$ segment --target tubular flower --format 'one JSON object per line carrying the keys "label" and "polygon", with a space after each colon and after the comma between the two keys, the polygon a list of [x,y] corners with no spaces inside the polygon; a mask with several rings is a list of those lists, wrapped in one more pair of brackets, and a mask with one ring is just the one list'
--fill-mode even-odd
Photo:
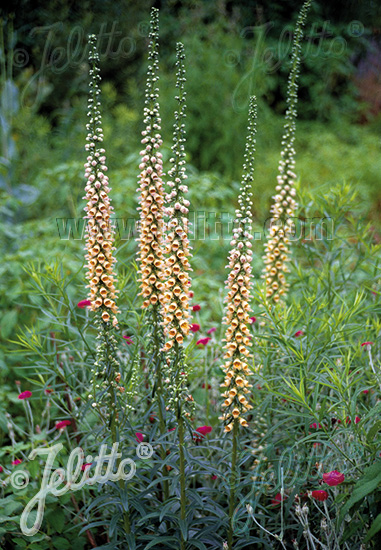
{"label": "tubular flower", "polygon": [[227,326],[226,333],[226,341],[224,358],[226,361],[223,367],[225,374],[225,381],[221,385],[224,389],[222,395],[224,412],[220,419],[226,423],[225,431],[230,432],[233,427],[234,421],[238,420],[242,426],[247,427],[247,422],[242,415],[252,407],[246,399],[251,387],[247,379],[250,374],[248,361],[251,356],[249,349],[251,345],[249,328],[250,322],[250,292],[252,285],[251,265],[252,259],[252,220],[251,207],[252,187],[254,167],[253,160],[255,149],[255,134],[256,104],[254,96],[250,100],[248,133],[246,143],[241,190],[238,200],[239,206],[236,212],[236,226],[233,231],[232,249],[229,255],[229,262],[228,266],[230,270],[226,284],[228,292],[227,296],[224,322]]}
{"label": "tubular flower", "polygon": [[296,127],[298,78],[299,74],[301,54],[301,45],[303,34],[303,28],[311,0],[307,0],[303,6],[297,22],[292,51],[291,64],[291,69],[288,82],[287,97],[287,106],[282,144],[281,159],[279,163],[276,191],[271,208],[271,224],[265,247],[265,253],[263,257],[265,265],[262,276],[265,281],[266,299],[273,304],[280,302],[287,292],[289,286],[286,280],[286,275],[289,271],[287,264],[290,259],[290,238],[294,231],[294,215],[298,206],[295,199],[296,193],[294,186],[296,176],[295,171],[295,153],[294,144]]}
{"label": "tubular flower", "polygon": [[181,346],[190,329],[189,318],[189,293],[191,281],[189,274],[191,270],[189,260],[191,256],[188,235],[188,221],[187,217],[189,202],[185,197],[188,189],[184,182],[187,178],[185,171],[185,159],[184,144],[186,140],[184,123],[186,104],[186,93],[184,89],[185,78],[184,57],[184,46],[178,42],[176,49],[177,82],[178,94],[176,98],[178,102],[178,109],[175,113],[175,119],[172,150],[174,157],[170,159],[172,166],[168,174],[170,181],[167,182],[170,190],[166,197],[166,212],[168,217],[165,254],[167,258],[165,273],[165,289],[163,303],[163,320],[165,340],[164,351],[170,350],[175,343]]}
{"label": "tubular flower", "polygon": [[140,186],[138,190],[140,194],[139,202],[140,218],[140,227],[138,261],[140,268],[141,295],[143,296],[143,308],[160,304],[164,289],[163,258],[163,218],[164,200],[162,155],[159,151],[162,141],[160,133],[161,127],[161,122],[158,103],[159,91],[156,85],[158,78],[158,11],[155,7],[151,9],[151,24],[147,78],[145,98],[144,117],[145,129],[142,133],[142,143],[144,148],[140,153],[142,157],[139,167],[141,171],[139,178]]}
{"label": "tubular flower", "polygon": [[101,145],[103,138],[103,132],[101,122],[99,95],[100,94],[99,83],[100,79],[99,58],[96,48],[96,36],[92,34],[89,38],[90,88],[90,96],[88,102],[88,113],[89,121],[86,127],[88,131],[86,149],[88,153],[85,169],[85,175],[87,182],[85,189],[86,193],[84,198],[88,201],[85,209],[87,222],[86,233],[86,256],[88,273],[86,277],[89,281],[89,291],[90,310],[95,311],[101,311],[101,317],[104,322],[108,322],[113,315],[113,325],[118,324],[115,314],[119,313],[116,303],[116,292],[115,285],[117,281],[115,276],[113,267],[116,260],[113,256],[114,244],[114,233],[110,217],[113,211],[108,194],[110,190],[108,178],[105,174],[107,170],[105,152]]}

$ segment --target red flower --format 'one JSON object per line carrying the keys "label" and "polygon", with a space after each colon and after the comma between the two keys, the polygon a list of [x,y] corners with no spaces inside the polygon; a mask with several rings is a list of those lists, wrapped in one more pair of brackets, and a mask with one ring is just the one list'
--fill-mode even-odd
{"label": "red flower", "polygon": [[328,484],[326,485],[332,486],[336,486],[344,482],[345,478],[344,474],[341,473],[335,470],[328,473],[323,474],[323,481]]}
{"label": "red flower", "polygon": [[207,334],[211,334],[217,330],[215,327],[213,327],[207,330]]}
{"label": "red flower", "polygon": [[328,499],[328,495],[327,491],[323,490],[315,490],[311,492],[311,496],[316,500],[323,502]]}
{"label": "red flower", "polygon": [[18,399],[22,400],[30,398],[32,396],[32,392],[31,392],[28,390],[26,390],[18,395]]}
{"label": "red flower", "polygon": [[86,299],[87,300],[83,300],[79,302],[78,301],[77,307],[81,308],[82,309],[87,308],[85,307],[91,306],[91,301]]}
{"label": "red flower", "polygon": [[12,461],[12,465],[18,465],[22,463],[22,460],[18,459],[14,459],[16,460]]}
{"label": "red flower", "polygon": [[282,499],[282,497],[281,493],[277,493],[276,495],[271,501],[272,506],[276,506],[280,504],[284,499],[284,495]]}
{"label": "red flower", "polygon": [[346,424],[350,425],[351,424],[351,420],[349,416],[347,416],[345,422]]}
{"label": "red flower", "polygon": [[[197,432],[199,433],[194,436],[194,439],[196,442],[199,441],[206,435],[212,431],[212,427],[208,426],[203,426],[196,429],[196,433]],[[199,434],[201,435],[198,435]]]}
{"label": "red flower", "polygon": [[196,345],[204,345],[204,346],[208,344],[208,343],[211,339],[210,337],[206,337],[201,339],[196,342]]}
{"label": "red flower", "polygon": [[322,425],[320,423],[318,424],[315,422],[313,423],[309,426],[311,430],[312,429],[321,429],[322,427]]}
{"label": "red flower", "polygon": [[49,387],[44,390],[45,395],[50,395],[48,394],[53,393],[53,389],[52,389]]}
{"label": "red flower", "polygon": [[195,333],[199,331],[200,329],[200,325],[196,323],[190,325],[190,330]]}
{"label": "red flower", "polygon": [[360,416],[356,415],[355,418],[355,424],[358,424],[361,420]]}
{"label": "red flower", "polygon": [[[209,383],[207,386],[208,391],[209,390],[211,389],[211,385]],[[206,386],[204,382],[202,385],[203,390],[204,389],[205,389]]]}
{"label": "red flower", "polygon": [[0,466],[0,473],[3,472],[3,468],[4,467]]}
{"label": "red flower", "polygon": [[92,464],[93,463],[85,463],[81,466],[81,470],[83,471],[86,471]]}
{"label": "red flower", "polygon": [[127,345],[132,345],[133,343],[133,342],[130,336],[127,336],[123,335],[123,337],[126,341]]}
{"label": "red flower", "polygon": [[194,292],[193,291],[189,291],[189,297],[192,298],[193,298],[194,294]]}
{"label": "red flower", "polygon": [[250,324],[254,324],[256,321],[256,317],[251,317],[249,318]]}
{"label": "red flower", "polygon": [[365,342],[361,343],[361,347],[368,346],[374,345],[373,344],[373,342],[367,341],[369,342]]}
{"label": "red flower", "polygon": [[212,475],[211,478],[213,480],[215,480],[219,477],[216,475]]}
{"label": "red flower", "polygon": [[169,429],[168,428],[168,432],[172,432],[172,431],[176,430],[176,427],[173,428]]}
{"label": "red flower", "polygon": [[138,432],[136,434],[135,432],[136,440],[140,443],[142,443],[144,439],[144,437],[142,433]]}
{"label": "red flower", "polygon": [[369,393],[369,389],[366,389],[361,392],[364,394],[368,394]]}
{"label": "red flower", "polygon": [[71,425],[71,421],[69,420],[62,420],[64,421],[57,422],[55,427],[56,427],[57,430],[65,428],[67,426]]}
{"label": "red flower", "polygon": [[193,306],[192,309],[194,311],[199,311],[201,308],[201,306],[197,304]]}
{"label": "red flower", "polygon": [[297,331],[294,335],[294,337],[299,337],[304,335],[304,332],[301,330]]}

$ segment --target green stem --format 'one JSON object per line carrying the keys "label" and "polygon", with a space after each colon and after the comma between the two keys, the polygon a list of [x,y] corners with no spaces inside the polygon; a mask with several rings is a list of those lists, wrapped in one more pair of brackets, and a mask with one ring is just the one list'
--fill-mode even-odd
{"label": "green stem", "polygon": [[[179,456],[180,462],[179,466],[180,476],[180,518],[183,523],[186,519],[186,489],[185,466],[184,443],[185,428],[184,430],[184,421],[180,409],[180,414],[178,420],[179,446]],[[180,528],[181,535],[180,544],[180,550],[185,550],[185,541],[183,537],[183,532]]]}
{"label": "green stem", "polygon": [[229,520],[228,543],[228,549],[233,550],[233,531],[234,533],[233,519],[235,507],[235,498],[237,475],[236,469],[237,463],[237,450],[238,422],[239,421],[235,420],[233,425],[232,444],[232,461],[231,465],[230,486],[229,509]]}
{"label": "green stem", "polygon": [[[160,355],[160,340],[159,333],[160,327],[157,307],[155,307],[153,311],[154,341],[154,365],[156,368],[156,390],[158,406],[159,424],[160,433],[163,437],[166,434],[165,405],[163,397],[162,386],[161,353]],[[169,499],[169,485],[168,480],[164,479],[162,484],[163,494],[164,498],[163,499],[164,502]],[[164,461],[166,457],[166,452],[162,444],[160,447],[161,460]],[[166,468],[163,464],[162,473],[164,478],[168,475],[167,474]]]}

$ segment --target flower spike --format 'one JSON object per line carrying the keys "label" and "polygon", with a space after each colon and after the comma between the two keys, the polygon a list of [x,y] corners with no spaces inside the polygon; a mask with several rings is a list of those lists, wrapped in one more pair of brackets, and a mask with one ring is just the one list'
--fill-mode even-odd
{"label": "flower spike", "polygon": [[158,22],[159,12],[155,7],[151,9],[151,28],[149,36],[149,64],[147,74],[144,114],[145,129],[142,133],[143,138],[141,142],[144,147],[140,153],[142,157],[139,167],[141,171],[139,178],[140,227],[138,260],[140,268],[141,294],[143,298],[143,308],[157,305],[161,302],[164,288],[163,277],[163,239],[164,226],[163,216],[164,200],[162,155],[159,151],[162,141],[160,133],[161,127],[161,122],[158,99],[160,91],[157,87],[158,75],[158,32],[159,26]]}
{"label": "flower spike", "polygon": [[223,406],[224,412],[220,419],[225,422],[225,432],[230,432],[236,420],[244,427],[249,426],[243,415],[253,407],[248,403],[247,396],[251,387],[247,378],[251,373],[249,368],[248,361],[252,356],[249,349],[251,346],[249,326],[251,322],[250,313],[250,292],[252,285],[252,215],[251,211],[252,203],[252,185],[254,177],[254,164],[256,121],[256,98],[251,96],[249,110],[249,121],[244,160],[242,182],[238,201],[239,205],[236,211],[236,225],[234,229],[228,266],[230,270],[226,284],[228,292],[227,296],[224,322],[227,326],[225,352],[224,358],[226,361],[223,367],[225,374],[225,381],[221,385],[224,389],[222,396],[224,400]]}
{"label": "flower spike", "polygon": [[294,186],[296,177],[295,171],[295,152],[294,145],[296,125],[298,80],[300,68],[301,52],[301,44],[303,36],[303,29],[312,0],[307,0],[302,8],[297,21],[291,57],[291,69],[288,81],[287,96],[287,106],[282,143],[281,159],[279,164],[276,190],[270,212],[272,216],[270,229],[265,246],[265,253],[263,257],[265,265],[262,276],[265,280],[266,298],[271,304],[281,303],[289,287],[285,274],[289,272],[287,264],[290,260],[289,236],[293,234],[294,216],[298,206],[295,199],[296,193]]}
{"label": "flower spike", "polygon": [[86,256],[88,272],[86,276],[89,281],[89,293],[90,307],[91,311],[100,311],[102,320],[107,323],[113,315],[113,324],[117,326],[117,319],[115,315],[119,312],[116,302],[116,292],[115,285],[117,281],[113,267],[116,260],[113,255],[115,235],[110,221],[113,211],[108,194],[110,190],[108,176],[105,174],[107,170],[105,152],[101,145],[103,141],[103,133],[101,120],[99,96],[100,92],[99,85],[100,80],[99,57],[96,48],[96,35],[89,35],[90,92],[88,102],[88,115],[89,121],[86,127],[88,131],[86,149],[88,153],[85,169],[85,176],[87,183],[85,188],[87,204],[85,208],[87,222],[86,233]]}
{"label": "flower spike", "polygon": [[165,253],[167,258],[165,274],[166,286],[164,297],[163,317],[164,331],[166,338],[164,351],[170,350],[175,343],[183,345],[184,337],[188,335],[190,329],[189,320],[189,292],[191,283],[189,273],[191,269],[189,261],[190,255],[190,248],[188,235],[189,223],[187,218],[189,203],[185,196],[189,188],[184,184],[187,177],[185,173],[185,159],[184,144],[186,140],[185,135],[185,126],[186,92],[184,91],[185,75],[184,61],[185,57],[183,44],[178,43],[176,48],[177,62],[177,78],[176,85],[178,92],[176,99],[178,103],[178,109],[175,113],[175,119],[172,150],[173,156],[170,160],[172,167],[168,174],[170,179],[167,183],[170,188],[170,192],[166,196],[167,207],[166,212],[169,217],[167,228]]}

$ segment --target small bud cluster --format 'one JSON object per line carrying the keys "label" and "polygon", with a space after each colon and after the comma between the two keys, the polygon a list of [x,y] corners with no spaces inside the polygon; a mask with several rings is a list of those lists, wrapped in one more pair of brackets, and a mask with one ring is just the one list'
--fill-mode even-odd
{"label": "small bud cluster", "polygon": [[251,310],[250,305],[250,292],[252,285],[252,210],[252,187],[254,168],[256,104],[254,96],[250,100],[248,132],[245,151],[242,182],[238,201],[239,206],[236,212],[236,226],[233,231],[232,248],[229,257],[228,267],[230,271],[226,284],[228,290],[226,312],[224,322],[227,326],[224,363],[225,379],[221,386],[225,390],[222,394],[224,413],[220,418],[226,424],[225,431],[230,432],[233,427],[234,421],[238,420],[242,426],[247,427],[248,423],[242,415],[253,407],[248,403],[247,395],[252,387],[247,378],[251,374],[248,363],[248,359],[252,356],[249,349],[251,345],[249,328],[250,322],[249,314]]}
{"label": "small bud cluster", "polygon": [[115,314],[119,313],[116,303],[116,279],[113,266],[116,260],[113,256],[114,232],[110,217],[113,211],[108,194],[110,190],[108,178],[105,174],[107,170],[105,152],[100,146],[103,140],[99,96],[100,92],[99,85],[100,78],[99,59],[95,46],[96,36],[92,34],[89,38],[90,88],[90,96],[88,102],[88,112],[89,122],[86,127],[88,131],[86,149],[88,153],[85,169],[85,175],[87,182],[85,189],[87,204],[85,208],[87,222],[86,235],[86,256],[88,272],[86,276],[89,281],[90,292],[89,297],[92,311],[101,311],[102,320],[107,323],[113,315],[114,326],[118,323]]}
{"label": "small bud cluster", "polygon": [[295,151],[294,146],[296,125],[298,80],[301,55],[301,45],[303,34],[303,28],[311,0],[307,0],[303,6],[297,22],[291,58],[291,69],[288,82],[286,119],[282,141],[282,149],[277,178],[276,194],[272,197],[274,201],[270,211],[272,216],[270,229],[265,248],[265,253],[263,257],[265,265],[262,276],[265,280],[266,298],[274,304],[281,302],[289,287],[285,274],[289,272],[287,264],[290,260],[289,238],[294,230],[294,215],[298,206],[295,199],[296,193],[294,186],[296,177],[295,171]]}
{"label": "small bud cluster", "polygon": [[185,171],[185,159],[184,144],[186,140],[185,135],[185,125],[186,93],[184,89],[185,78],[184,57],[184,46],[178,42],[176,50],[177,82],[178,94],[176,98],[179,107],[175,114],[175,119],[172,150],[173,156],[170,160],[172,167],[168,174],[170,179],[167,183],[171,190],[166,196],[166,213],[168,217],[165,247],[166,262],[165,277],[165,289],[163,302],[163,320],[165,339],[164,351],[169,351],[175,343],[182,345],[185,337],[189,332],[189,292],[191,283],[189,273],[191,269],[189,261],[190,255],[190,248],[188,236],[188,213],[189,201],[185,198],[188,188],[184,183],[187,178]]}
{"label": "small bud cluster", "polygon": [[159,91],[157,87],[158,75],[158,11],[155,7],[151,9],[151,26],[149,48],[149,62],[145,98],[144,116],[145,130],[141,132],[143,137],[141,141],[144,147],[140,153],[142,157],[139,167],[141,171],[139,178],[140,208],[140,234],[138,239],[139,247],[138,259],[140,268],[141,294],[143,298],[143,308],[159,305],[163,295],[164,285],[164,275],[163,242],[164,222],[163,218],[164,206],[163,170],[162,155],[159,151],[162,141],[160,133],[161,127],[161,122],[158,103]]}

